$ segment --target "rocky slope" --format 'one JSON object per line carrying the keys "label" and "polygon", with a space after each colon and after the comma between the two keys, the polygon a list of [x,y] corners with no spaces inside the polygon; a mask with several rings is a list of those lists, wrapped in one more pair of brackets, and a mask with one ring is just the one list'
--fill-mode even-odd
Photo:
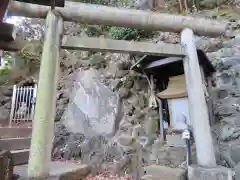
{"label": "rocky slope", "polygon": [[[116,140],[111,146],[117,145],[122,148],[116,150],[115,148],[114,152],[120,155],[115,158],[114,172],[120,173],[122,169],[131,171],[132,167],[137,165],[133,163],[133,158],[136,153],[135,143],[142,145],[141,151],[142,157],[137,156],[142,159],[141,163],[145,162],[177,167],[184,162],[184,150],[178,149],[166,149],[161,142],[156,141],[157,136],[156,122],[158,119],[158,110],[153,108],[148,108],[149,95],[147,78],[128,69],[134,62],[130,55],[114,54],[99,54],[79,53],[76,55],[82,63],[68,69],[66,74],[71,74],[73,68],[79,68],[82,70],[86,70],[90,68],[96,68],[103,76],[103,83],[113,91],[117,92],[121,99],[123,104],[124,114],[115,138]],[[196,14],[200,16],[217,17],[221,19],[228,19],[234,31],[223,37],[213,39],[202,37],[197,37],[197,43],[198,47],[204,49],[217,70],[213,80],[214,89],[212,97],[215,103],[215,112],[217,124],[212,127],[213,133],[213,137],[216,143],[216,155],[218,160],[218,164],[238,170],[240,159],[238,153],[240,132],[238,127],[239,105],[239,75],[238,71],[240,46],[239,33],[239,29],[238,14],[232,13],[228,13],[228,7],[223,10],[217,11],[206,11]],[[173,43],[179,42],[179,37],[172,33],[160,33],[153,41],[162,40]],[[132,163],[124,158],[120,159],[121,153],[125,154],[130,148],[132,151],[130,155]],[[150,155],[155,153],[155,159],[152,159]],[[108,139],[106,144],[113,142]],[[153,150],[156,148],[160,150],[157,152]],[[177,157],[177,159],[171,159],[171,157]],[[109,161],[105,161],[109,166]]]}

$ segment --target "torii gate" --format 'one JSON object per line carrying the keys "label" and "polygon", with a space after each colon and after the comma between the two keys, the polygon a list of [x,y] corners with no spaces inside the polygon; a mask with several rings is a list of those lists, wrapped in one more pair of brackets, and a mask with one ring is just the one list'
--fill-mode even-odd
{"label": "torii gate", "polygon": [[[49,7],[12,1],[8,9],[11,14],[25,16],[35,18],[46,18],[46,24],[47,30],[42,55],[37,97],[30,152],[28,176],[36,178],[48,176],[51,157],[51,150],[53,138],[54,121],[56,102],[56,92],[58,79],[59,65],[59,53],[60,47],[64,49],[84,50],[105,51],[112,52],[129,53],[165,56],[180,56],[184,57],[184,66],[189,102],[190,117],[193,124],[194,134],[196,143],[198,164],[204,166],[215,166],[216,162],[210,129],[208,112],[203,89],[201,75],[196,48],[194,34],[209,36],[219,36],[224,34],[227,28],[227,24],[201,18],[196,18],[185,16],[179,16],[135,10],[121,9],[103,6],[92,5],[79,3],[67,2],[65,8],[57,8],[51,11]],[[129,41],[92,38],[82,38],[72,37],[68,39],[62,36],[63,26],[63,20],[94,24],[100,24],[161,31],[177,32],[181,34],[181,44],[167,44],[165,43],[159,44],[144,42],[129,42]],[[18,49],[12,44],[11,49]]]}

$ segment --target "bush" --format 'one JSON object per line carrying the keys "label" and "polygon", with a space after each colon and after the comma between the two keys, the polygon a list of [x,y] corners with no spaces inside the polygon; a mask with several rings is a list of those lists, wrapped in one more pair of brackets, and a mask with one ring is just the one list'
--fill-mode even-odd
{"label": "bush", "polygon": [[108,27],[103,25],[85,25],[85,33],[90,37],[94,36],[98,36],[102,35],[105,31],[108,31]]}
{"label": "bush", "polygon": [[143,30],[128,28],[111,27],[109,30],[108,35],[111,38],[118,40],[139,40],[141,38],[148,38],[152,36],[153,36],[153,32],[151,32]]}

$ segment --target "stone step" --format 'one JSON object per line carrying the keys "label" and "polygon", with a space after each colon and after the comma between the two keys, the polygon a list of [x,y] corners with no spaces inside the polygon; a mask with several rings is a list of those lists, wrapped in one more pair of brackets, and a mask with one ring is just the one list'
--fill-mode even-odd
{"label": "stone step", "polygon": [[30,148],[31,138],[25,137],[22,137],[18,138],[12,138],[0,139],[0,149],[9,150],[17,150],[26,149]]}
{"label": "stone step", "polygon": [[32,128],[28,128],[22,127],[21,128],[15,127],[0,127],[0,137],[1,139],[8,138],[26,137],[30,137],[32,132]]}
{"label": "stone step", "polygon": [[[53,179],[70,180],[75,180],[84,179],[90,172],[90,168],[88,165],[72,162],[66,161],[68,162],[52,161],[50,165],[50,179],[55,178]],[[27,164],[25,165],[15,166],[14,169],[14,174],[15,174],[19,175],[23,179],[27,177],[27,170],[28,166]]]}
{"label": "stone step", "polygon": [[144,170],[146,175],[150,175],[154,177],[158,177],[159,179],[160,180],[162,179],[167,180],[185,180],[187,175],[186,170],[178,168],[171,168],[164,166],[155,165],[152,165],[144,167]]}
{"label": "stone step", "polygon": [[142,177],[141,180],[167,180],[165,179],[160,179],[160,177],[156,177],[151,175],[146,175]]}
{"label": "stone step", "polygon": [[169,146],[180,147],[185,147],[186,143],[185,140],[182,139],[182,134],[167,134],[166,137],[167,144],[165,145]]}
{"label": "stone step", "polygon": [[13,164],[14,166],[19,165],[27,164],[28,163],[29,155],[29,149],[22,149],[20,150],[12,150],[11,152],[13,156]]}

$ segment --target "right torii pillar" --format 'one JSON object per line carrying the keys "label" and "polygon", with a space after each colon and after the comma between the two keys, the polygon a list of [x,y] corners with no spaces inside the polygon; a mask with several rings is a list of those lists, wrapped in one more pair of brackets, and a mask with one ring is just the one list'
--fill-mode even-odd
{"label": "right torii pillar", "polygon": [[200,69],[196,47],[194,35],[192,30],[186,27],[181,33],[181,44],[184,46],[185,54],[186,55],[183,62],[186,81],[188,97],[189,101],[189,113],[191,121],[193,128],[193,132],[196,144],[197,158],[198,165],[207,167],[211,167],[216,166],[216,162],[214,149],[211,132],[209,121],[209,116],[206,102],[204,92]]}

